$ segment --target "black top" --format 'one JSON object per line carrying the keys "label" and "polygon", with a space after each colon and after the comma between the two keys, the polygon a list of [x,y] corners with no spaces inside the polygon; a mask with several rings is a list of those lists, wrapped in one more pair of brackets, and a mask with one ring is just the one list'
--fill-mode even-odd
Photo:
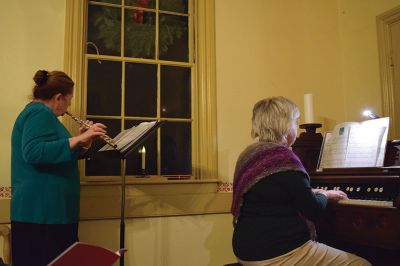
{"label": "black top", "polygon": [[309,231],[307,226],[302,218],[300,218],[299,213],[310,220],[315,221],[321,212],[327,205],[327,197],[321,194],[315,194],[312,192],[309,180],[306,174],[296,171],[287,171],[271,175],[263,179],[253,186],[244,196],[239,218],[234,230],[233,239],[233,249],[236,256],[242,260],[249,261],[254,261],[270,259],[284,254],[302,245],[310,239]]}

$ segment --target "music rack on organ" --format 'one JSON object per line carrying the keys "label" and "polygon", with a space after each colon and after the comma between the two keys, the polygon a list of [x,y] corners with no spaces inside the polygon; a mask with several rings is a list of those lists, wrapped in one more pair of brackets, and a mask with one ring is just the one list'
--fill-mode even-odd
{"label": "music rack on organ", "polygon": [[[325,243],[337,248],[352,252],[366,258],[374,265],[398,265],[400,258],[400,168],[394,167],[348,168],[325,169],[321,172],[315,172],[319,151],[323,139],[314,132],[308,132],[306,138],[303,132],[293,146],[293,151],[297,154],[309,173],[312,187],[326,190],[339,189],[347,193],[349,200],[345,200],[335,203],[329,202],[327,208],[322,215],[316,225],[319,242]],[[393,144],[389,141],[386,149],[385,166],[393,165],[397,150],[393,148]]]}

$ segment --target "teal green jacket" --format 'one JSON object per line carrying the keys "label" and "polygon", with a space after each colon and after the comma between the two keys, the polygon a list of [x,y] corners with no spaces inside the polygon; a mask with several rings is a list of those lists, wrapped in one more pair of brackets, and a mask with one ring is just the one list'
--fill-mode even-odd
{"label": "teal green jacket", "polygon": [[11,183],[12,187],[11,210],[11,221],[24,222],[40,224],[66,224],[77,223],[79,219],[80,184],[78,165],[78,158],[79,148],[70,149],[69,142],[70,134],[49,107],[39,102],[32,102],[27,105],[17,118],[12,133],[11,162]]}

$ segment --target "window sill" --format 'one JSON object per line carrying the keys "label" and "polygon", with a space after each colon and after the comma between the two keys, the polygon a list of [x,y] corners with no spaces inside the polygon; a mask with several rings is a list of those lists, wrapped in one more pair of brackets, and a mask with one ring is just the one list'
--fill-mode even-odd
{"label": "window sill", "polygon": [[[168,184],[180,184],[178,183],[187,184],[209,184],[211,183],[218,184],[219,180],[217,179],[195,179],[185,176],[142,176],[144,177],[138,176],[127,176],[124,182],[128,185],[136,185],[134,184],[143,185]],[[117,184],[121,184],[121,177],[117,176],[93,176],[91,177],[86,177],[81,180],[81,185],[104,185]]]}

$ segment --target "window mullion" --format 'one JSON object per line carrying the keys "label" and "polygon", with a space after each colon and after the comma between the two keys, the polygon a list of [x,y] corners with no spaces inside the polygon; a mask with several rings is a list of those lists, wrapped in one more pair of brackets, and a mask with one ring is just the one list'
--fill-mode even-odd
{"label": "window mullion", "polygon": [[[161,65],[159,62],[157,65],[157,119],[160,119],[161,117],[161,79],[160,81],[161,75]],[[157,175],[161,175],[161,129],[158,129],[157,132]]]}
{"label": "window mullion", "polygon": [[[159,61],[159,0],[156,0],[156,12],[155,33],[155,59],[157,63],[157,118],[161,117],[161,80],[160,81],[161,75],[161,65]],[[161,176],[161,129],[158,129],[157,132],[157,175]]]}
{"label": "window mullion", "polygon": [[156,12],[155,33],[155,58],[158,62],[159,58],[159,0],[156,0]]}
{"label": "window mullion", "polygon": [[123,0],[122,0],[121,15],[121,62],[122,66],[121,83],[121,129],[124,130],[125,128],[125,77],[126,73],[125,68],[126,64],[125,63],[124,57],[125,41],[124,43],[125,37],[125,8],[124,10],[125,5],[125,1]]}

